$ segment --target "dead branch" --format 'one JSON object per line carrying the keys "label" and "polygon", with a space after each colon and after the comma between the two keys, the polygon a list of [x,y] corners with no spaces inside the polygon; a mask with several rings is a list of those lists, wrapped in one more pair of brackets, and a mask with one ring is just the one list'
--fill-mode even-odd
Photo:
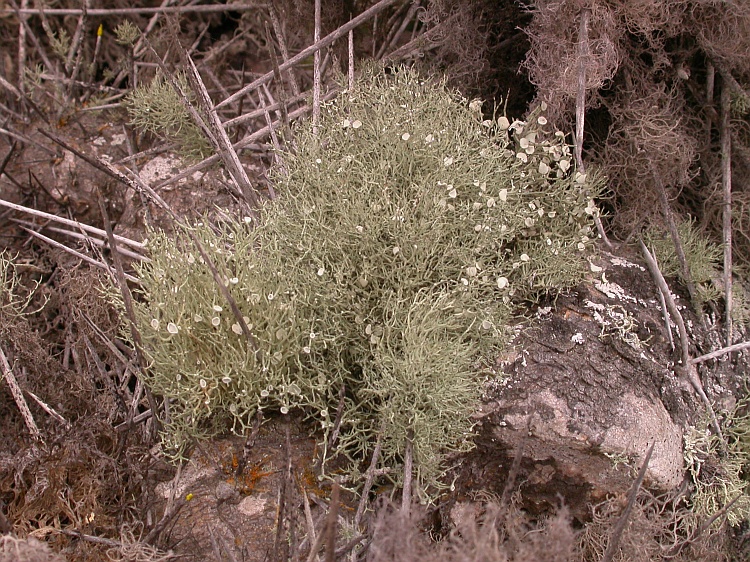
{"label": "dead branch", "polygon": [[413,429],[409,428],[406,435],[404,459],[402,500],[401,511],[403,516],[407,517],[410,512],[412,496],[413,458],[413,438],[414,434]]}
{"label": "dead branch", "polygon": [[382,438],[386,425],[385,416],[381,421],[380,429],[378,433],[376,442],[368,469],[365,475],[365,481],[361,493],[360,501],[355,514],[353,525],[355,529],[358,529],[363,515],[368,503],[368,496],[373,483],[382,445]]}
{"label": "dead branch", "polygon": [[670,234],[675,250],[676,255],[682,271],[682,275],[694,308],[696,309],[696,313],[700,314],[698,294],[693,280],[689,265],[686,258],[683,245],[678,231],[667,195],[665,187],[653,164],[649,162],[655,186],[659,196],[665,223]]}
{"label": "dead branch", "polygon": [[[220,155],[215,154],[175,175],[155,185],[153,189],[159,189],[176,182],[210,166],[220,160]],[[253,145],[255,142],[269,134],[271,129],[277,129],[284,124],[278,120],[273,122],[272,127],[267,126],[254,132],[233,144],[233,149],[238,150]],[[309,106],[305,106],[290,113],[288,118],[291,120],[298,118],[310,112],[311,108]],[[331,90],[322,98],[326,101],[333,98],[338,94],[338,90]]]}
{"label": "dead branch", "polygon": [[155,190],[143,181],[137,173],[127,170],[131,175],[127,176],[118,170],[109,162],[102,159],[95,159],[77,149],[58,137],[39,128],[40,132],[64,148],[70,151],[93,167],[103,172],[109,176],[141,193],[145,193],[157,204],[168,213],[174,222],[188,235],[208,267],[219,290],[240,326],[248,344],[253,352],[260,353],[254,337],[246,323],[238,306],[218,272],[214,263],[193,231],[184,224],[174,211]]}
{"label": "dead branch", "polygon": [[[134,344],[137,363],[142,374],[146,372],[148,363],[143,353],[142,339],[137,324],[132,294],[127,283],[120,254],[116,251],[117,245],[114,235],[111,222],[101,193],[97,189],[97,200],[110,247],[114,250],[111,255],[114,264],[117,283],[123,298],[123,302],[128,320],[132,339]],[[158,411],[156,401],[149,389],[145,388],[147,398],[151,411],[155,413]],[[161,424],[157,415],[153,415],[153,422],[154,437],[158,434],[161,429]],[[130,412],[134,414],[136,405],[134,404]]]}
{"label": "dead branch", "polygon": [[[111,274],[113,273],[108,265],[93,258],[87,255],[77,251],[36,231],[21,225],[22,230],[44,242],[86,262],[93,266],[106,271]],[[126,280],[136,283],[141,283],[138,279],[126,273]]]}
{"label": "dead branch", "polygon": [[[585,126],[586,83],[586,78],[587,68],[590,63],[589,58],[589,50],[588,27],[590,15],[590,9],[583,8],[580,15],[578,76],[576,102],[576,122],[575,155],[577,169],[582,173],[585,173],[585,168],[582,156],[582,149]],[[612,249],[613,247],[607,236],[600,218],[597,213],[594,217],[597,230],[602,240],[608,248]]]}
{"label": "dead branch", "polygon": [[351,91],[354,87],[354,39],[353,30],[350,30],[348,34],[348,89]]}
{"label": "dead branch", "polygon": [[588,62],[589,53],[588,36],[588,23],[590,15],[590,9],[585,8],[581,10],[580,18],[579,37],[579,69],[577,89],[576,108],[576,125],[575,152],[576,164],[581,173],[585,172],[582,156],[582,148],[584,132],[585,107],[586,95],[586,70]]}
{"label": "dead branch", "polygon": [[[706,65],[706,101],[700,105],[707,106],[712,106],[714,102],[715,80],[715,67],[711,61],[708,61]],[[706,137],[705,146],[711,146],[711,132],[713,124],[713,120],[715,116],[711,112],[707,112],[706,119]]]}
{"label": "dead branch", "polygon": [[[265,107],[262,107],[223,122],[223,126],[226,128],[244,123],[251,120],[264,116],[266,112],[281,110],[282,103],[280,102],[267,103]],[[292,104],[305,100],[307,96],[307,92],[296,95],[290,98],[286,99],[286,103],[287,107]]]}
{"label": "dead branch", "polygon": [[[279,69],[279,61],[272,41],[270,28],[267,21],[265,27],[266,36],[268,48],[270,54],[275,78],[279,85],[278,91],[279,93],[279,98],[278,107],[283,124],[286,138],[291,138],[291,133],[289,127],[288,105],[285,87],[282,79],[282,75]],[[270,99],[271,104],[276,102],[272,99]],[[264,88],[267,86],[264,83]],[[272,138],[274,134],[272,131]],[[269,98],[271,97],[269,93]]]}
{"label": "dead branch", "polygon": [[[320,104],[321,82],[321,65],[320,48],[314,52],[313,71],[313,97],[312,118],[313,136],[318,137],[318,126],[320,118]],[[321,23],[321,0],[315,0],[314,5],[314,44],[320,43]]]}
{"label": "dead branch", "polygon": [[702,400],[711,418],[714,429],[724,444],[725,442],[718,420],[701,382],[696,369],[690,358],[688,335],[684,320],[676,305],[674,298],[655,260],[643,241],[640,237],[639,240],[640,248],[657,287],[663,294],[669,311],[677,325],[680,338],[681,352],[682,375],[690,384]]}
{"label": "dead branch", "polygon": [[[52,226],[46,226],[45,229],[52,232],[65,235],[65,236],[79,240],[83,240],[90,244],[99,248],[108,248],[107,241],[92,237],[86,234]],[[149,258],[118,245],[116,251],[124,256],[138,261],[147,263],[151,261]],[[39,226],[31,222],[19,219],[10,219],[14,222],[30,229],[37,228]]]}
{"label": "dead branch", "polygon": [[[99,236],[105,236],[106,232],[101,229],[55,215],[13,203],[0,199],[0,205],[11,209],[19,211],[48,220],[54,221],[63,224],[86,231]],[[127,245],[140,250],[145,250],[145,244],[116,234],[114,237],[117,242]]]}
{"label": "dead branch", "polygon": [[389,35],[383,43],[376,57],[378,59],[382,58],[386,52],[395,46],[408,25],[416,15],[420,7],[420,2],[417,0],[410,5],[406,14],[397,26],[395,21]]}
{"label": "dead branch", "polygon": [[25,390],[26,394],[30,396],[44,411],[61,424],[67,430],[71,429],[71,424],[60,414],[52,407],[47,404],[43,401],[35,394],[29,390]]}
{"label": "dead branch", "polygon": [[[289,53],[286,41],[278,15],[278,14],[272,2],[268,6],[270,19],[278,42],[283,61],[285,62],[289,60]],[[297,97],[300,93],[300,88],[293,68],[289,68],[287,74],[293,93]]]}
{"label": "dead branch", "polygon": [[338,481],[334,481],[333,486],[326,530],[326,549],[325,562],[335,562],[335,544],[336,544],[339,502],[340,488]]}
{"label": "dead branch", "polygon": [[187,77],[196,96],[203,115],[190,103],[186,92],[182,91],[173,74],[167,67],[165,62],[158,54],[150,42],[146,38],[146,44],[154,56],[163,74],[180,98],[183,106],[187,110],[194,122],[203,132],[209,140],[231,176],[251,207],[249,213],[257,221],[257,210],[259,206],[259,200],[256,193],[218,116],[200,75],[190,55],[181,45],[177,36],[177,21],[172,21],[169,29],[172,35],[172,42],[177,48],[182,64],[187,70]]}
{"label": "dead branch", "polygon": [[277,513],[276,530],[272,553],[270,560],[273,562],[286,562],[288,559],[288,546],[287,537],[283,536],[288,507],[288,500],[287,495],[291,488],[292,479],[291,468],[291,445],[289,420],[287,417],[284,422],[285,440],[285,464],[278,494],[279,499]]}

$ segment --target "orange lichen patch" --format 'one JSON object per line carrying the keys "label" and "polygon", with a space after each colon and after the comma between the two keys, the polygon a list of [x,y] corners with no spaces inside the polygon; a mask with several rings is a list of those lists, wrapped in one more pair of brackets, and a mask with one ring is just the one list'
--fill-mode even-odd
{"label": "orange lichen patch", "polygon": [[268,476],[274,473],[274,471],[263,470],[264,461],[260,461],[245,469],[241,475],[237,479],[237,488],[240,493],[244,495],[248,495],[255,489],[256,485],[263,477]]}
{"label": "orange lichen patch", "polygon": [[255,491],[256,486],[261,479],[274,473],[274,470],[265,470],[265,456],[258,461],[245,467],[240,474],[236,474],[239,466],[239,459],[236,453],[233,452],[230,457],[221,463],[221,471],[227,476],[226,482],[234,487],[241,495],[248,495]]}
{"label": "orange lichen patch", "polygon": [[320,486],[320,482],[313,468],[312,459],[310,463],[305,463],[302,469],[298,471],[298,475],[297,476],[299,484],[308,494],[313,494],[320,498],[326,498],[328,494]]}

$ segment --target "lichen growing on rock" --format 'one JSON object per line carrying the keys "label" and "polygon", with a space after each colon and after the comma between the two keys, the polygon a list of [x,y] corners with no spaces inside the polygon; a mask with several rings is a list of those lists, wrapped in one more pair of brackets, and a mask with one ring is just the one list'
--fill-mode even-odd
{"label": "lichen growing on rock", "polygon": [[[349,457],[352,478],[360,462],[371,454],[378,437],[382,441],[381,467],[392,469],[402,463],[408,434],[412,436],[416,476],[423,499],[438,485],[445,453],[470,449],[471,415],[481,393],[476,366],[506,339],[506,325],[515,303],[579,282],[585,271],[585,256],[592,243],[592,201],[602,182],[574,171],[564,135],[548,129],[540,110],[523,122],[483,116],[480,103],[462,99],[439,82],[427,80],[405,67],[386,74],[375,67],[364,70],[355,88],[323,107],[316,137],[309,122],[295,128],[294,150],[284,151],[272,176],[279,199],[264,205],[259,226],[249,219],[214,224],[198,223],[190,228],[210,255],[252,333],[253,345],[248,343],[193,242],[184,232],[150,234],[151,262],[140,267],[141,294],[136,313],[150,367],[145,380],[152,390],[170,400],[170,417],[164,437],[167,448],[178,454],[192,438],[209,435],[230,425],[236,433],[245,431],[257,409],[285,412],[301,408],[329,437],[344,388],[337,452]],[[398,484],[398,470],[389,472]]]}

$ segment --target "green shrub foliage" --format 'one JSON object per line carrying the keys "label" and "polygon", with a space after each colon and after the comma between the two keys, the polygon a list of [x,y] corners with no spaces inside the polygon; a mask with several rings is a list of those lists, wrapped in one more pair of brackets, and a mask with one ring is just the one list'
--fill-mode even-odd
{"label": "green shrub foliage", "polygon": [[592,239],[593,198],[601,184],[574,171],[564,135],[547,130],[542,112],[534,112],[526,122],[483,118],[480,102],[468,103],[440,83],[423,79],[410,69],[398,69],[389,74],[366,68],[355,87],[323,107],[317,137],[308,122],[296,127],[293,151],[283,152],[272,175],[280,199],[265,204],[259,227],[247,219],[211,225],[202,222],[191,227],[211,256],[251,330],[258,347],[248,343],[195,246],[185,234],[151,233],[151,262],[140,267],[143,296],[136,308],[138,321],[150,367],[147,383],[153,391],[169,399],[169,420],[164,438],[167,448],[180,453],[190,439],[211,434],[229,425],[242,433],[257,409],[286,412],[299,408],[315,421],[327,437],[332,430],[343,387],[343,413],[336,453],[348,456],[353,479],[380,437],[382,444],[381,464],[397,482],[408,433],[412,433],[415,467],[420,493],[425,494],[438,483],[444,454],[469,449],[472,413],[480,396],[482,361],[506,341],[508,321],[514,304],[580,281]]}

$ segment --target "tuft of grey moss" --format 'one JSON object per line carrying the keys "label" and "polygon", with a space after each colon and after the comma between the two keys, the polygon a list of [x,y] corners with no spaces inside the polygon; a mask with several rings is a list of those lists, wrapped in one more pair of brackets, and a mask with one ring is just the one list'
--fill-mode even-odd
{"label": "tuft of grey moss", "polygon": [[178,456],[192,439],[208,436],[229,425],[235,433],[245,431],[257,409],[286,412],[299,408],[319,425],[326,440],[333,427],[341,388],[346,389],[337,452],[350,458],[349,476],[356,480],[358,465],[370,456],[378,436],[383,441],[380,465],[397,482],[408,434],[412,434],[418,490],[425,500],[438,488],[446,454],[471,448],[472,415],[480,396],[479,370],[507,340],[507,322],[516,303],[578,283],[585,271],[586,256],[593,243],[592,216],[601,181],[575,172],[564,136],[548,129],[540,111],[525,122],[483,118],[479,101],[469,103],[439,82],[426,79],[404,67],[386,75],[374,67],[364,70],[355,87],[322,108],[318,137],[307,122],[295,127],[294,151],[283,152],[272,176],[279,199],[264,206],[259,227],[241,219],[220,224],[198,223],[190,227],[210,254],[257,341],[257,350],[249,347],[198,252],[186,234],[150,234],[151,262],[140,267],[142,294],[136,312],[150,366],[146,383],[171,402],[164,446]]}

